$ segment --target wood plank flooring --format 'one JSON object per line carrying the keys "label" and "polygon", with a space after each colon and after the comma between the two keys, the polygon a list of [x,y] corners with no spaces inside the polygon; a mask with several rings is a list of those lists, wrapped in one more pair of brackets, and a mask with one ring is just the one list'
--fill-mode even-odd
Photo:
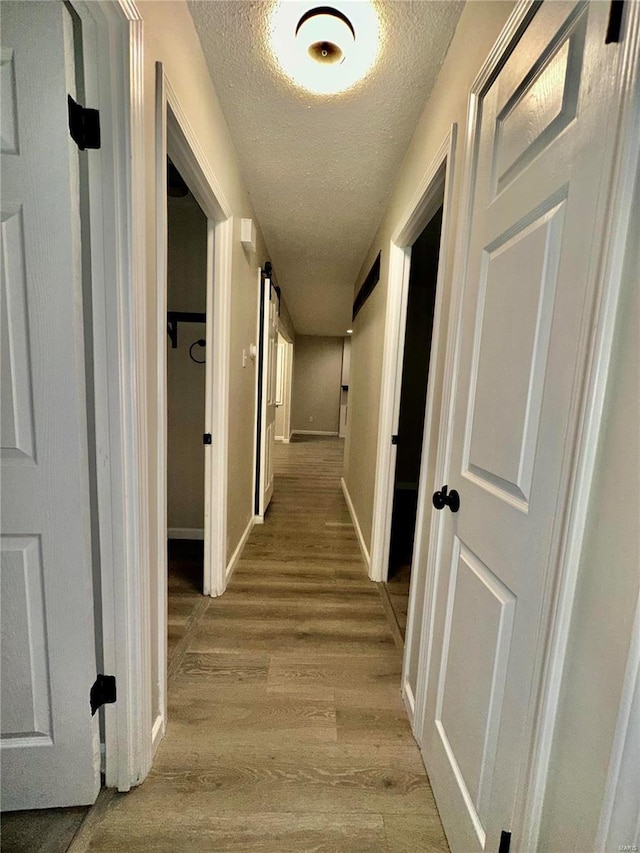
{"label": "wood plank flooring", "polygon": [[419,751],[412,737],[400,697],[401,658],[377,588],[369,582],[339,484],[343,447],[342,440],[306,438],[277,448],[276,490],[264,524],[254,528],[226,595],[218,599],[204,599],[196,613],[188,608],[186,590],[170,592],[170,612],[174,614],[174,641],[169,693],[169,725],[149,778],[138,789],[115,797],[90,839],[88,850],[116,852],[208,851],[270,853],[339,851],[343,853],[440,853],[448,849]]}

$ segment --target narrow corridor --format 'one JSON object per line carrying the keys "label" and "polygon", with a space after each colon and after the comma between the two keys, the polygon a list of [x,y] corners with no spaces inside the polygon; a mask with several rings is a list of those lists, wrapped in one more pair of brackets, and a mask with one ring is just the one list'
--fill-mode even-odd
{"label": "narrow corridor", "polygon": [[[400,697],[401,660],[378,590],[368,579],[340,487],[343,441],[305,436],[305,440],[278,446],[276,491],[264,525],[255,527],[225,596],[199,605],[185,637],[176,637],[170,672],[168,729],[149,778],[139,789],[115,797],[92,834],[90,851],[261,851],[322,851],[412,853],[448,850],[428,782]],[[181,609],[171,596],[170,613]]]}

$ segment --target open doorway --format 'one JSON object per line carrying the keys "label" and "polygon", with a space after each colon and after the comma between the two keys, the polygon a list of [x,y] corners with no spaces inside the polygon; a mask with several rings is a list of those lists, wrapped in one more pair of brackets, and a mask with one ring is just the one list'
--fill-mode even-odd
{"label": "open doorway", "polygon": [[[180,649],[186,645],[190,624],[207,604],[206,596],[223,594],[228,573],[226,547],[229,355],[233,222],[230,205],[184,115],[184,111],[161,63],[156,63],[156,177],[157,245],[156,356],[157,434],[152,471],[157,478],[156,523],[154,533],[156,571],[151,576],[151,634],[154,639],[150,653],[152,693],[152,753],[157,749],[166,727],[168,677],[180,661]],[[168,541],[182,541],[181,573],[195,605],[187,604],[188,618],[175,625],[180,606],[172,607],[172,626],[169,630],[168,581]],[[192,384],[197,400],[169,402],[167,396],[176,385],[178,395],[186,395]],[[188,502],[190,515],[168,515],[180,506],[183,513]],[[173,642],[171,667],[167,660],[169,634]],[[191,225],[176,225],[179,219],[190,218]],[[188,382],[177,381],[188,370]],[[169,428],[176,439],[170,447]],[[184,255],[196,252],[198,261]],[[187,462],[182,469],[179,463],[183,456]],[[188,273],[194,284],[185,282]]]}
{"label": "open doorway", "polygon": [[207,275],[207,218],[175,165],[167,157],[167,506],[168,575],[168,668],[170,673],[201,599],[204,585],[205,495],[205,402]]}
{"label": "open doorway", "polygon": [[430,358],[442,227],[443,209],[441,204],[411,248],[410,271],[408,287],[398,430],[394,438],[397,448],[393,487],[393,495],[387,588],[391,605],[402,636],[406,634],[406,628],[418,498]]}

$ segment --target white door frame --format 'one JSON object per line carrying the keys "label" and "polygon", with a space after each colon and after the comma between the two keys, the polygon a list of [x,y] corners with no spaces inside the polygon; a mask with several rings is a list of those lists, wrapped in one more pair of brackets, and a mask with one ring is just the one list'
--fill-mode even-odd
{"label": "white door frame", "polygon": [[[527,736],[528,758],[522,789],[517,796],[513,832],[520,850],[538,850],[539,833],[571,619],[604,406],[626,243],[631,236],[629,227],[637,168],[637,143],[640,113],[640,3],[625,4],[621,45],[611,47],[620,51],[613,88],[619,103],[617,130],[608,141],[614,152],[612,183],[602,203],[605,217],[604,239],[597,270],[593,270],[589,300],[593,299],[594,311],[580,345],[579,363],[585,365],[581,385],[575,391],[569,433],[572,448],[563,473],[563,492],[567,495],[563,516],[554,545],[556,573],[545,594],[544,612],[550,616],[539,644],[535,669],[539,686],[532,699]],[[472,86],[469,103],[464,176],[445,362],[443,400],[449,403],[442,407],[435,482],[447,483],[455,393],[455,372],[471,217],[474,156],[480,118],[479,105],[504,60],[537,10],[537,0],[522,0],[517,5]],[[416,707],[424,705],[430,673],[437,569],[444,522],[442,513],[432,513],[428,539],[427,568],[429,581],[425,598]],[[416,715],[413,732],[421,733],[423,721]]]}
{"label": "white door frame", "polygon": [[156,383],[158,438],[156,463],[158,488],[156,512],[158,521],[157,542],[158,626],[157,644],[160,697],[153,726],[154,750],[161,738],[166,725],[167,632],[167,259],[167,219],[166,164],[168,154],[186,182],[207,218],[207,335],[206,384],[208,391],[203,432],[211,432],[210,460],[205,466],[205,520],[204,595],[221,596],[226,588],[226,556],[229,356],[231,304],[231,270],[233,231],[232,211],[221,185],[196,137],[162,64],[156,63],[156,199],[157,253],[157,316],[156,337],[157,371]]}
{"label": "white door frame", "polygon": [[[268,371],[269,365],[269,324],[271,292],[275,291],[279,310],[280,300],[280,291],[276,286],[273,270],[268,274],[261,267],[258,272],[259,283],[257,345],[256,370],[256,418],[254,434],[255,440],[254,475],[254,524],[263,524],[267,507],[264,506],[264,483],[266,454],[263,460],[263,449],[265,445],[265,428],[267,408],[266,400],[270,379]],[[266,282],[269,282],[269,289],[265,288]]]}
{"label": "white door frame", "polygon": [[279,322],[278,329],[280,334],[285,341],[283,374],[282,381],[283,400],[282,405],[284,407],[283,424],[283,432],[282,443],[290,443],[291,435],[291,415],[292,393],[293,363],[293,357],[294,345],[286,329],[283,324]]}
{"label": "white door frame", "polygon": [[145,179],[143,132],[143,21],[133,0],[72,0],[72,5],[82,22],[87,105],[100,109],[102,140],[100,155],[89,160],[91,257],[93,301],[93,351],[95,390],[97,481],[104,673],[117,676],[117,703],[104,707],[105,735],[105,783],[124,792],[145,778],[151,766],[151,676],[149,634],[150,629],[146,387]]}
{"label": "white door frame", "polygon": [[[398,431],[406,321],[412,246],[440,206],[444,203],[436,292],[423,443],[423,455],[431,439],[433,416],[434,383],[443,354],[441,333],[442,287],[446,271],[446,252],[449,239],[451,202],[453,187],[453,168],[457,130],[457,125],[453,124],[434,159],[419,184],[393,235],[389,250],[389,267],[378,436],[369,576],[375,582],[385,582],[388,576],[395,469],[397,451],[390,438]],[[424,488],[420,488],[417,516],[419,522],[430,505],[424,502]],[[410,616],[407,638],[412,627]]]}

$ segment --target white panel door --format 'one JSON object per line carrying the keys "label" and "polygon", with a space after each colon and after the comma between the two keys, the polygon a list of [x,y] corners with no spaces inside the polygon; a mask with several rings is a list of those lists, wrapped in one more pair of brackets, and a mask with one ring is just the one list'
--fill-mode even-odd
{"label": "white panel door", "polygon": [[544,610],[545,592],[554,581],[554,554],[566,496],[565,470],[571,454],[571,410],[583,369],[577,355],[588,326],[591,287],[602,227],[599,201],[609,173],[610,87],[617,46],[604,44],[609,3],[544,2],[479,102],[479,129],[474,144],[471,223],[462,309],[447,486],[460,492],[460,512],[443,509],[432,664],[421,745],[452,852],[498,851],[502,831],[511,831],[527,756],[527,734],[536,692],[536,658],[549,616]]}
{"label": "white panel door", "polygon": [[94,803],[99,789],[99,748],[97,720],[90,715],[89,692],[96,677],[82,322],[78,153],[68,131],[67,92],[73,93],[73,38],[69,13],[61,2],[8,2],[2,4],[1,63],[2,84],[1,165],[2,188],[1,309],[1,557],[0,566],[2,674],[0,745],[2,809],[7,810]]}
{"label": "white panel door", "polygon": [[275,429],[277,394],[277,381],[278,317],[278,295],[270,279],[266,277],[263,282],[262,351],[261,432],[260,463],[259,516],[263,518],[273,495],[275,464],[274,452],[275,448]]}

